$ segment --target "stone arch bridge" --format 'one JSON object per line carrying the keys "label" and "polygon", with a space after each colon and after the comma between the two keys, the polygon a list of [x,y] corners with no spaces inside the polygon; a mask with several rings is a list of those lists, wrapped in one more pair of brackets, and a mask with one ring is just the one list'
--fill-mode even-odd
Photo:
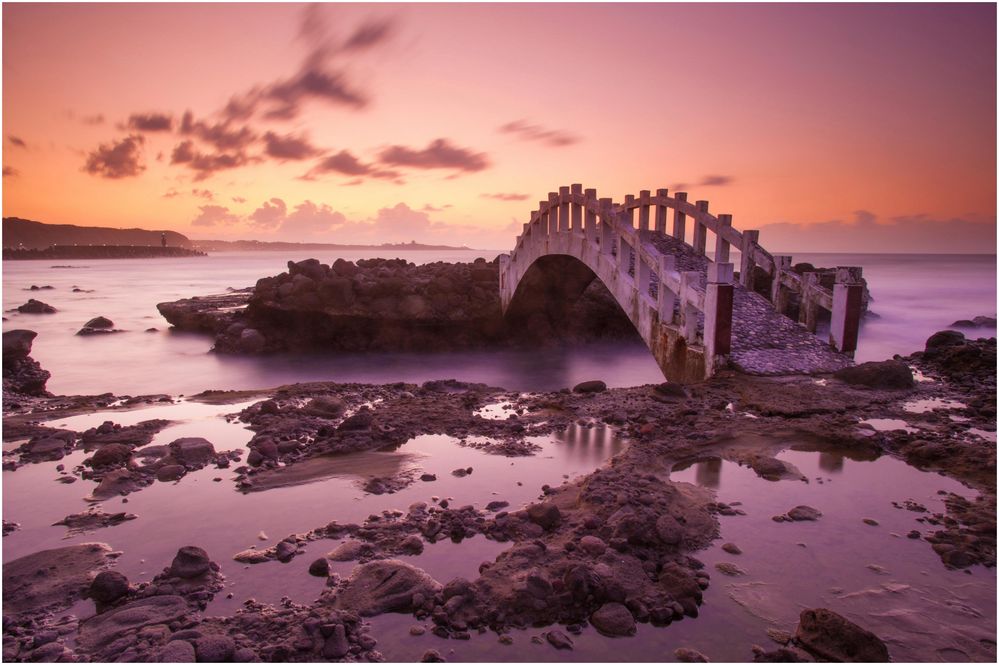
{"label": "stone arch bridge", "polygon": [[[686,193],[660,189],[627,196],[621,204],[576,184],[549,194],[525,224],[512,252],[500,256],[500,294],[504,313],[517,309],[520,294],[530,288],[544,288],[555,302],[570,303],[580,296],[594,278],[603,282],[646,343],[669,381],[688,382],[703,380],[727,365],[748,373],[770,375],[831,372],[851,364],[867,295],[859,267],[837,267],[832,283],[816,272],[792,272],[790,256],[769,254],[759,243],[759,231],[734,229],[731,214],[711,215],[707,201],[688,202]],[[819,322],[828,316],[828,342],[815,335]],[[738,274],[730,256],[738,251]],[[786,316],[796,308],[797,320]]]}

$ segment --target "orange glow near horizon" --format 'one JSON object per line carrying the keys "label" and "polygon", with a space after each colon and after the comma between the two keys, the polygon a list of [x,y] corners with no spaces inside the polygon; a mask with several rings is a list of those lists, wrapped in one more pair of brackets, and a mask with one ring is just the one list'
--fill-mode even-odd
{"label": "orange glow near horizon", "polygon": [[[761,228],[763,245],[812,250],[893,250],[889,224],[910,251],[994,251],[996,222],[996,7],[992,5],[524,5],[397,5],[189,4],[40,5],[3,6],[3,214],[52,223],[173,229],[195,238],[243,238],[345,242],[421,241],[507,249],[532,208],[554,188],[577,181],[619,201],[626,193],[684,184],[692,199],[709,199],[713,212],[731,212],[738,228]],[[224,112],[233,99],[243,112]]]}

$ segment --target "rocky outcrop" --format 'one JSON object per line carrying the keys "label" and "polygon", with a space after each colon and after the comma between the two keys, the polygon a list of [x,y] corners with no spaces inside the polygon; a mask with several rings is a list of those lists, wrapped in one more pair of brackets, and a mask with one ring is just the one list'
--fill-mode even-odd
{"label": "rocky outcrop", "polygon": [[401,259],[336,260],[331,266],[312,259],[289,263],[287,272],[261,279],[252,290],[158,304],[159,311],[176,328],[214,333],[218,352],[251,354],[290,350],[365,351],[436,351],[609,338],[638,337],[631,325],[602,284],[595,280],[574,306],[574,315],[532,319],[530,327],[504,317],[500,306],[498,265],[481,259],[473,263],[433,263],[418,266]]}
{"label": "rocky outcrop", "polygon": [[886,645],[879,637],[855,624],[833,611],[823,608],[805,610],[801,613],[795,637],[798,643],[818,659],[835,662],[889,662],[890,658]]}
{"label": "rocky outcrop", "polygon": [[41,368],[40,364],[30,357],[32,343],[37,334],[30,330],[11,330],[3,333],[3,368],[2,372],[5,409],[8,405],[7,393],[32,396],[46,396],[50,395],[45,390],[45,385],[51,374]]}

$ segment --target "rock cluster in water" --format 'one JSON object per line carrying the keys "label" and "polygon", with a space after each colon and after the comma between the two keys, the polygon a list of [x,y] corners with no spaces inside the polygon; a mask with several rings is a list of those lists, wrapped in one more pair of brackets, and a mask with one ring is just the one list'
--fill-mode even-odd
{"label": "rock cluster in water", "polygon": [[[401,259],[336,260],[331,266],[312,259],[289,263],[287,272],[259,280],[251,293],[242,292],[158,304],[159,311],[172,325],[183,329],[207,331],[216,335],[216,349],[223,352],[256,353],[286,350],[387,351],[431,351],[480,348],[523,343],[551,343],[561,339],[578,340],[609,338],[637,339],[635,331],[606,289],[596,279],[576,305],[577,315],[566,318],[532,317],[530,322],[507,319],[500,309],[497,262],[452,263],[438,262],[418,266]],[[540,301],[532,310],[544,310],[544,293],[522,294]],[[246,309],[235,309],[241,301]]]}
{"label": "rock cluster in water", "polygon": [[46,383],[51,376],[49,372],[42,369],[39,363],[30,357],[31,347],[37,333],[30,330],[11,330],[3,332],[3,349],[2,353],[3,365],[3,391],[4,401],[16,400],[18,395],[37,396],[48,396],[45,389]]}

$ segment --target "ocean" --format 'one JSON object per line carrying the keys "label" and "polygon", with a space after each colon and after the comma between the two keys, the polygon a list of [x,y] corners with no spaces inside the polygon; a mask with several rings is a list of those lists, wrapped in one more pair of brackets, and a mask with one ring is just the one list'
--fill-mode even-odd
{"label": "ocean", "polygon": [[[299,381],[381,382],[417,382],[445,378],[474,381],[514,390],[531,391],[562,389],[584,380],[599,379],[614,387],[660,382],[664,379],[646,347],[633,343],[599,343],[569,349],[507,350],[428,354],[286,354],[264,357],[236,357],[212,353],[210,336],[173,331],[156,310],[156,303],[252,286],[257,279],[284,271],[288,260],[310,259],[310,253],[293,255],[283,252],[233,252],[193,258],[130,260],[47,261],[9,261],[3,263],[4,330],[24,328],[38,332],[31,355],[53,374],[47,389],[57,394],[193,394],[203,390],[266,388]],[[877,360],[921,350],[927,337],[957,320],[996,314],[996,255],[831,254],[801,253],[793,258],[819,266],[862,265],[873,297],[872,316],[862,324],[857,361]],[[499,251],[456,250],[448,251],[397,251],[392,254],[413,262],[492,260]],[[126,333],[85,337],[74,334],[88,320],[99,315],[107,317]],[[20,314],[14,309],[34,296],[59,310],[51,315]],[[343,252],[339,257],[354,260],[386,254],[379,250]],[[965,332],[977,336],[996,336],[995,328]],[[51,290],[29,291],[31,285],[55,287]],[[337,256],[317,257],[331,263]]]}

